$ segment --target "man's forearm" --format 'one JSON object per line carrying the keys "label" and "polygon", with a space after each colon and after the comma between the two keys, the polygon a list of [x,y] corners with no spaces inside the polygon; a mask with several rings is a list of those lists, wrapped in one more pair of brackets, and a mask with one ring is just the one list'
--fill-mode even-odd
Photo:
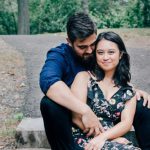
{"label": "man's forearm", "polygon": [[82,115],[83,114],[90,110],[89,109],[88,105],[87,105],[84,103],[80,101],[76,98],[68,87],[64,82],[60,81],[59,81],[55,83],[51,86],[46,94],[47,96],[48,97],[53,100],[53,101],[66,108],[72,111]]}

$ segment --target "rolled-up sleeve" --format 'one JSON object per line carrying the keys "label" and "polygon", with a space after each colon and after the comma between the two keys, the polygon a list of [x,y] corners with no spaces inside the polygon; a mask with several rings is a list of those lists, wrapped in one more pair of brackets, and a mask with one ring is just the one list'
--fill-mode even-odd
{"label": "rolled-up sleeve", "polygon": [[47,58],[43,67],[40,74],[40,86],[43,93],[46,94],[51,85],[52,85],[56,82],[62,80],[62,77],[65,72],[65,67],[66,65],[65,60],[63,54],[59,53],[60,52],[52,51],[50,50],[47,54]]}

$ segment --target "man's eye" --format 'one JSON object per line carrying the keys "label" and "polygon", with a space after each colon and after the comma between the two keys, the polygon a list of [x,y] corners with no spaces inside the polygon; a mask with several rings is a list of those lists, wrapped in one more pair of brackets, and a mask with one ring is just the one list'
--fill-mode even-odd
{"label": "man's eye", "polygon": [[85,49],[87,47],[85,46],[77,46],[81,49]]}
{"label": "man's eye", "polygon": [[95,45],[93,43],[90,47],[92,47],[90,48],[94,50],[95,49]]}

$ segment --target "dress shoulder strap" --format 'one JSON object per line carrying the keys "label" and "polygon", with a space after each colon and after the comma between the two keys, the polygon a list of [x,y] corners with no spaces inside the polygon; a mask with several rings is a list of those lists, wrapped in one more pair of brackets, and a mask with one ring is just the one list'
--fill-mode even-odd
{"label": "dress shoulder strap", "polygon": [[97,78],[89,71],[87,71],[91,79],[95,80],[96,82]]}

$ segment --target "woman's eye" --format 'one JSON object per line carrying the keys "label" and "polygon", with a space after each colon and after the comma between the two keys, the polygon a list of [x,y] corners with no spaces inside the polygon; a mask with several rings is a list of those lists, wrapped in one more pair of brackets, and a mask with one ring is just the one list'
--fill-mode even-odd
{"label": "woman's eye", "polygon": [[101,51],[100,51],[96,52],[101,55],[105,53]]}
{"label": "woman's eye", "polygon": [[116,52],[112,51],[107,52],[110,54],[114,54]]}

